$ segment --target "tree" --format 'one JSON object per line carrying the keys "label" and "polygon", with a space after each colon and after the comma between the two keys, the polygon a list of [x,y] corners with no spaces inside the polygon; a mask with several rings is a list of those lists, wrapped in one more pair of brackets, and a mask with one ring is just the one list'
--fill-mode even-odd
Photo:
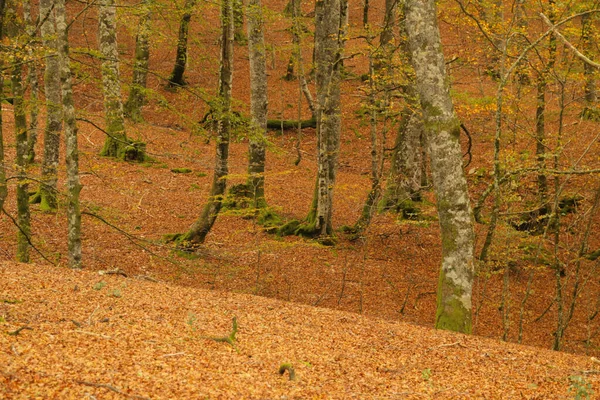
{"label": "tree", "polygon": [[264,207],[266,203],[264,199],[265,140],[267,121],[267,107],[268,103],[267,96],[266,51],[263,29],[263,16],[261,0],[250,0],[247,9],[247,20],[249,55],[251,96],[252,130],[249,147],[249,160],[247,185],[251,195],[252,203],[254,208]]}
{"label": "tree", "polygon": [[68,230],[67,234],[68,250],[68,267],[73,268],[81,268],[81,215],[79,205],[79,195],[82,188],[79,178],[77,128],[73,97],[71,71],[69,61],[69,52],[68,35],[64,0],[55,0],[59,62],[65,136],[67,176],[67,216]]}
{"label": "tree", "polygon": [[281,229],[284,234],[291,230],[296,234],[320,237],[325,244],[331,241],[327,238],[333,234],[332,222],[333,202],[333,194],[337,169],[337,161],[339,149],[340,122],[340,84],[341,80],[340,71],[344,39],[343,35],[345,18],[342,13],[345,8],[345,0],[324,0],[316,3],[315,10],[315,77],[317,89],[316,103],[317,129],[317,156],[318,168],[316,185],[311,208],[305,222],[301,224],[296,223],[288,224]]}
{"label": "tree", "polygon": [[459,139],[460,133],[460,123],[455,114],[449,88],[437,21],[437,14],[434,0],[407,0],[406,5],[406,26],[412,63],[416,77],[416,86],[423,112],[424,126],[428,139],[431,162],[431,168],[442,237],[442,263],[437,292],[436,328],[457,331],[467,333],[471,333],[471,300],[474,262],[473,257],[474,231],[466,179],[462,167],[462,159]]}
{"label": "tree", "polygon": [[[4,165],[4,151],[3,128],[3,124],[2,107],[0,107],[0,213],[3,209],[4,203],[8,193],[6,182],[6,173]],[[6,0],[0,0],[0,43],[4,37],[4,21],[6,6]],[[4,88],[4,76],[0,72],[0,88]],[[4,98],[4,92],[2,89],[0,100],[0,105]],[[3,60],[0,58],[0,68],[3,68]]]}
{"label": "tree", "polygon": [[200,216],[184,235],[176,235],[174,239],[179,243],[182,248],[193,249],[204,241],[207,235],[214,224],[222,206],[223,198],[226,192],[228,169],[229,145],[231,126],[231,98],[233,69],[234,18],[232,0],[221,0],[221,18],[222,30],[218,97],[215,102],[215,106],[213,110],[218,116],[216,147],[216,158],[212,185],[208,200],[203,209]]}
{"label": "tree", "polygon": [[144,143],[130,141],[126,135],[120,83],[119,64],[116,29],[116,9],[115,0],[101,0],[99,3],[100,7],[99,18],[99,43],[102,56],[102,64],[101,68],[104,99],[104,108],[107,137],[100,155],[135,161],[144,161]]}
{"label": "tree", "polygon": [[[585,106],[582,112],[582,116],[587,119],[596,120],[600,120],[600,111],[597,104],[598,98],[596,83],[596,77],[597,73],[595,68],[588,63],[584,62],[585,88]],[[594,16],[590,14],[585,14],[581,16],[582,36],[582,49],[585,56],[590,57],[594,46],[594,42],[593,38],[594,30],[593,26]]]}
{"label": "tree", "polygon": [[151,31],[151,19],[152,9],[151,11],[149,0],[144,0],[140,6],[140,16],[136,38],[132,84],[130,90],[128,99],[124,107],[125,115],[135,122],[141,122],[143,119],[141,112],[141,108],[145,104],[146,96],[146,89],[150,50],[150,43],[149,39]]}
{"label": "tree", "polygon": [[169,79],[169,86],[171,87],[184,86],[186,83],[183,77],[187,63],[187,47],[190,19],[191,21],[192,12],[197,0],[186,0],[185,3],[180,23],[179,31],[175,64]]}
{"label": "tree", "polygon": [[46,57],[46,64],[44,76],[44,86],[46,101],[46,123],[44,131],[44,153],[42,169],[42,180],[38,193],[31,198],[31,203],[40,203],[40,210],[47,212],[55,212],[57,207],[57,191],[60,133],[62,129],[62,111],[59,66],[59,61],[57,51],[56,28],[54,4],[54,0],[40,0],[39,8],[43,21],[41,28],[43,43],[47,50]]}

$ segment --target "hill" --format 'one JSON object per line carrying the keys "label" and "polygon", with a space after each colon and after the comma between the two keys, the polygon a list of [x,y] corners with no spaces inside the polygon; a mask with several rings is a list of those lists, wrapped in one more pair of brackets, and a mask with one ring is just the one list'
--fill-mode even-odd
{"label": "hill", "polygon": [[[248,295],[181,287],[142,279],[60,268],[3,262],[0,268],[0,398],[21,399],[39,398],[158,399],[294,398],[497,399],[529,398],[548,399],[572,398],[597,386],[600,367],[595,359],[425,328],[404,323],[364,317],[356,314],[313,307]],[[238,324],[233,345],[216,339],[231,335],[233,316]],[[288,364],[294,369],[295,379],[290,381],[287,370],[282,377],[278,372],[282,364]]]}

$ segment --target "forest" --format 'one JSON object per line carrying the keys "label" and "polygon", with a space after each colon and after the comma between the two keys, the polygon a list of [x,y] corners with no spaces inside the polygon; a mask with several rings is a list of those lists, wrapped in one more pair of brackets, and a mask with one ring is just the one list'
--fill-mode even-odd
{"label": "forest", "polygon": [[[1,82],[0,141],[0,258],[6,279],[0,279],[0,329],[16,336],[27,336],[31,323],[20,323],[15,309],[26,296],[7,282],[30,278],[28,270],[59,286],[74,271],[90,272],[89,293],[116,302],[128,296],[130,281],[261,297],[349,313],[370,318],[474,335],[591,357],[600,356],[600,281],[596,278],[600,261],[600,108],[598,101],[600,4],[596,1],[522,0],[316,0],[221,0],[217,3],[199,0],[0,0]],[[243,318],[228,313],[221,328],[232,333],[222,338],[236,353],[236,332],[243,334]],[[563,382],[582,398],[591,398],[591,385],[575,372]],[[85,380],[84,386],[122,396],[122,389]],[[421,367],[421,382],[432,399],[439,390]],[[185,324],[194,330],[197,313],[189,311]],[[290,364],[283,364],[281,373],[296,374]]]}

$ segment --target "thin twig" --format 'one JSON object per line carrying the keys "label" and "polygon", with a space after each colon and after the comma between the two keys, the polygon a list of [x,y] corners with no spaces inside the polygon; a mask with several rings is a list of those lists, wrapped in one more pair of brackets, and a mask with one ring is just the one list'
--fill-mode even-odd
{"label": "thin twig", "polygon": [[107,384],[100,383],[96,383],[84,381],[76,380],[75,382],[82,385],[94,387],[98,388],[102,388],[110,390],[121,395],[135,399],[144,400],[150,400],[150,398],[142,396],[134,395],[126,393],[115,387]]}

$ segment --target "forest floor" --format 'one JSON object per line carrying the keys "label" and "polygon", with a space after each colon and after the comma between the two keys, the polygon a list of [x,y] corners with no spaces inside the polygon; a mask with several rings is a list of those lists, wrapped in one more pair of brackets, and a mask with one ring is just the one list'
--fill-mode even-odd
{"label": "forest floor", "polygon": [[[447,332],[345,312],[290,303],[257,296],[182,287],[178,285],[150,282],[140,276],[101,275],[93,272],[2,262],[0,266],[0,332],[0,398],[13,399],[95,399],[189,399],[193,398],[302,399],[394,398],[403,399],[565,399],[592,394],[591,387],[599,385],[600,361],[596,359]],[[233,317],[238,326],[233,336]],[[282,374],[278,373],[283,365],[289,368]]]}
{"label": "forest floor", "polygon": [[[199,215],[209,192],[214,162],[214,138],[197,128],[207,110],[206,100],[215,88],[218,63],[218,9],[205,2],[192,19],[186,89],[166,90],[164,78],[172,69],[178,24],[175,13],[164,12],[156,20],[156,35],[151,51],[148,104],[144,109],[145,122],[126,126],[130,137],[146,142],[150,161],[131,164],[97,156],[106,136],[85,119],[103,127],[103,109],[97,60],[85,53],[95,46],[96,23],[93,7],[82,12],[71,33],[76,79],[82,189],[84,273],[66,270],[66,221],[63,191],[57,214],[45,214],[32,204],[32,266],[14,264],[17,229],[6,215],[0,216],[0,330],[2,381],[14,397],[28,386],[24,399],[54,391],[56,398],[121,395],[114,391],[153,398],[230,397],[336,397],[479,398],[567,398],[571,387],[585,390],[587,383],[596,383],[596,364],[588,358],[543,350],[552,347],[557,316],[555,270],[531,259],[539,238],[500,224],[489,263],[475,271],[473,337],[432,331],[441,249],[435,204],[431,190],[425,191],[420,220],[404,220],[391,213],[375,215],[371,226],[355,241],[338,231],[337,245],[329,247],[304,238],[274,236],[253,221],[230,211],[221,214],[204,244],[195,254],[181,253],[164,241],[164,235],[185,232]],[[460,61],[449,63],[457,112],[472,134],[472,161],[467,170],[472,199],[475,203],[490,181],[495,83],[481,72],[481,65],[461,61],[482,55],[466,47],[451,7],[443,8],[440,17],[447,59]],[[371,185],[370,130],[357,115],[364,103],[366,59],[360,55],[344,61],[348,76],[343,85],[342,138],[334,200],[334,228],[356,223]],[[314,129],[304,129],[300,140],[301,163],[296,166],[298,136],[295,131],[272,134],[267,159],[265,190],[268,204],[285,218],[303,219],[309,210],[316,172],[316,139]],[[585,292],[572,296],[576,273],[570,268],[565,278],[564,307],[576,300],[573,317],[563,340],[563,350],[590,356],[600,355],[599,286],[595,263],[582,262]],[[297,118],[298,82],[282,80],[292,48],[288,21],[275,13],[267,19],[270,118]],[[597,124],[570,117],[568,125],[577,140],[565,140],[563,157],[568,168],[597,133]],[[119,38],[124,96],[130,78],[136,20],[122,8]],[[233,91],[238,111],[247,112],[249,95],[247,48],[236,45]],[[229,185],[246,181],[247,143],[242,136],[231,144]],[[520,114],[514,117],[514,125],[531,127],[536,86],[524,86]],[[14,158],[12,107],[2,103],[8,167]],[[582,194],[588,201],[597,182],[586,175],[570,178],[569,194]],[[517,142],[517,135],[507,146],[508,165],[534,151],[530,143]],[[233,315],[239,322],[237,348],[205,338],[229,334]],[[298,377],[293,383],[276,373],[283,362],[292,362]],[[364,42],[356,36],[347,41],[348,54],[364,54]],[[351,34],[360,26],[360,2],[351,2]],[[17,215],[13,179],[5,207],[9,216]],[[535,178],[517,181],[521,193],[535,189]],[[477,224],[477,245],[480,249],[488,225]],[[129,278],[97,275],[106,270],[122,270]],[[589,239],[590,249],[600,248],[600,236],[596,230]],[[535,345],[538,349],[485,339],[480,336]],[[373,2],[372,19],[381,19],[381,2]],[[568,236],[562,248],[576,248],[580,243]],[[273,11],[282,7],[276,0],[263,2]],[[592,142],[590,154],[600,154],[598,142]],[[59,186],[64,187],[64,165],[60,166]],[[85,5],[72,3],[72,16]],[[34,329],[8,336],[25,325]],[[594,165],[588,156],[578,166]],[[29,173],[37,175],[40,164],[33,165]],[[37,145],[38,162],[43,152],[42,143]],[[303,56],[309,61],[311,49],[307,46]],[[303,119],[310,114],[303,100]],[[395,135],[388,135],[387,147],[391,147]],[[510,206],[524,202],[516,195]],[[134,279],[141,276],[161,283]]]}

